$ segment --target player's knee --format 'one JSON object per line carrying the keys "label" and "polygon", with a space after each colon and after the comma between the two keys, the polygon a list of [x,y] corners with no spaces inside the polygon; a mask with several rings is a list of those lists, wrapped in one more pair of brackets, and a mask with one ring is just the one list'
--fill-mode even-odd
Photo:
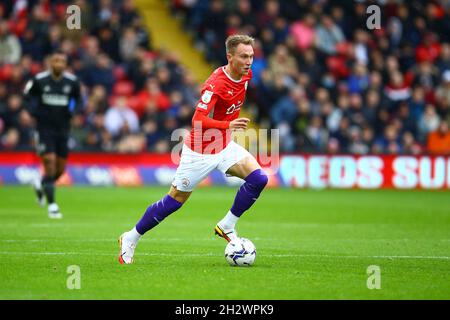
{"label": "player's knee", "polygon": [[191,193],[192,192],[184,192],[179,190],[174,186],[172,185],[170,191],[169,189],[169,193],[167,194],[180,203],[183,204],[187,201]]}

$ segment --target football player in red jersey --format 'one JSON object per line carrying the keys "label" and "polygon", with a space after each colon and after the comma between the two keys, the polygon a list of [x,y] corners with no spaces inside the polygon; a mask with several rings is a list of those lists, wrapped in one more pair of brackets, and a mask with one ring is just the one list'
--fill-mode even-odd
{"label": "football player in red jersey", "polygon": [[[201,97],[198,102],[192,121],[192,129],[183,146],[180,163],[169,191],[162,199],[149,206],[140,220],[133,229],[122,234],[119,239],[120,250],[119,255],[119,263],[124,264],[132,263],[135,249],[138,241],[142,235],[157,225],[169,215],[177,210],[186,202],[196,185],[209,175],[212,170],[217,169],[230,176],[238,177],[245,180],[238,191],[231,208],[222,220],[218,222],[214,229],[216,234],[228,241],[237,238],[235,226],[241,215],[253,205],[268,182],[268,178],[254,157],[245,149],[231,140],[231,131],[238,130],[245,130],[250,120],[246,118],[239,118],[240,109],[244,102],[248,84],[252,76],[251,67],[254,55],[253,48],[254,39],[245,35],[234,35],[227,38],[225,43],[228,65],[217,68],[202,86]],[[211,112],[213,117],[208,117]]]}

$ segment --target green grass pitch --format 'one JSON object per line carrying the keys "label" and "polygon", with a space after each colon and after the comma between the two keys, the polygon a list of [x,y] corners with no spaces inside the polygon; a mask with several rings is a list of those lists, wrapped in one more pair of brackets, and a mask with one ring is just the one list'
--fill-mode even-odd
{"label": "green grass pitch", "polygon": [[[143,237],[136,250],[135,264],[123,266],[117,262],[117,238],[122,232],[131,228],[141,216],[147,205],[163,196],[168,187],[117,188],[63,187],[57,189],[57,198],[64,216],[61,221],[48,220],[45,208],[39,208],[29,187],[2,186],[0,192],[0,299],[173,299],[177,300],[208,299],[450,299],[450,196],[448,192],[411,191],[323,190],[267,189],[251,210],[245,213],[238,225],[239,234],[252,240],[257,248],[257,258],[254,266],[247,268],[229,267],[223,256],[226,241],[213,235],[213,228],[230,207],[236,192],[236,188],[216,187],[200,188],[195,191],[185,206]],[[72,264],[80,267],[81,289],[67,289],[68,269]],[[369,290],[367,268],[373,264],[380,268],[381,288]]]}

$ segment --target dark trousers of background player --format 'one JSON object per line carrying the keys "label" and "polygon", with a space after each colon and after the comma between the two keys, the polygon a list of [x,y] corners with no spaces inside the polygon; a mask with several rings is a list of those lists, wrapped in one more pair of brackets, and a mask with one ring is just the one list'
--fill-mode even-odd
{"label": "dark trousers of background player", "polygon": [[47,199],[47,203],[50,204],[55,203],[55,183],[61,176],[64,173],[68,155],[68,145],[69,131],[65,130],[59,130],[40,128],[36,132],[36,150],[41,159],[44,169],[44,174],[42,178],[42,189]]}

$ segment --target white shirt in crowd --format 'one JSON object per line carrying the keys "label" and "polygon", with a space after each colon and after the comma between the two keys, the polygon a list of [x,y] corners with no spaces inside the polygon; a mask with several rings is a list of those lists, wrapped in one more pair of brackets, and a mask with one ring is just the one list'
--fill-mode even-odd
{"label": "white shirt in crowd", "polygon": [[105,116],[105,126],[108,132],[113,136],[117,136],[125,125],[128,124],[129,132],[131,133],[135,133],[139,131],[139,121],[138,117],[134,111],[130,108],[126,106],[123,102],[119,102],[116,106],[109,108]]}

